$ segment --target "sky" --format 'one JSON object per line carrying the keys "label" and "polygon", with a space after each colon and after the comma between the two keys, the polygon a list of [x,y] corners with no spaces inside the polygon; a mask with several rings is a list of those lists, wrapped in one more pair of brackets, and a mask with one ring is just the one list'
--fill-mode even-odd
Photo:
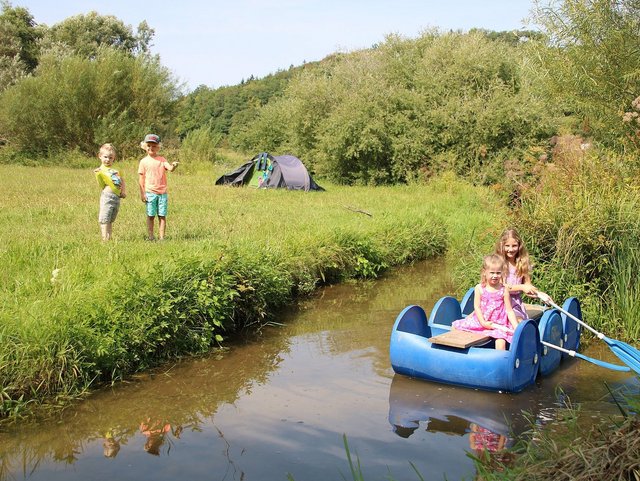
{"label": "sky", "polygon": [[258,78],[308,62],[320,60],[332,53],[363,49],[384,41],[386,35],[393,34],[415,39],[423,31],[433,28],[443,31],[479,28],[501,31],[525,28],[524,20],[532,7],[532,0],[226,0],[57,0],[10,0],[11,6],[27,8],[37,23],[51,26],[69,17],[94,11],[102,15],[114,15],[135,30],[144,19],[155,32],[150,52],[160,55],[161,63],[190,91],[201,85],[213,88],[236,84],[253,76]]}

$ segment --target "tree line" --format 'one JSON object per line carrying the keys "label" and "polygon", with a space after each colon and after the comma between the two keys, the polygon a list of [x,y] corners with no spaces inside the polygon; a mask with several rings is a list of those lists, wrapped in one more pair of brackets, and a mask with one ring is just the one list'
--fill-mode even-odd
{"label": "tree line", "polygon": [[183,141],[224,144],[243,152],[271,151],[295,153],[319,175],[344,184],[383,184],[420,181],[446,169],[488,185],[506,178],[529,182],[552,152],[549,140],[556,134],[573,133],[620,152],[636,152],[638,140],[639,55],[639,6],[635,0],[571,0],[534,2],[530,21],[539,29],[508,32],[497,32],[475,29],[468,32],[427,31],[414,39],[391,34],[370,49],[331,55],[324,60],[215,89],[203,86],[185,94],[174,76],[150,50],[155,31],[144,21],[135,29],[114,17],[91,13],[74,16],[52,26],[39,25],[26,8],[13,6],[4,0],[0,22],[0,136],[5,144],[0,153],[5,162],[23,155],[46,156],[56,151],[76,150],[91,155],[104,140],[116,144],[125,156],[137,153],[136,139],[153,129],[178,148]]}

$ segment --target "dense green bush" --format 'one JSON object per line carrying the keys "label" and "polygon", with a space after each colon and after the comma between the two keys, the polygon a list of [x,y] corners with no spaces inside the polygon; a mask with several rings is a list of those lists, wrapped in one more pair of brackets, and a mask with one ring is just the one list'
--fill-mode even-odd
{"label": "dense green bush", "polygon": [[234,301],[238,295],[233,278],[226,265],[217,262],[185,257],[175,259],[153,268],[147,273],[123,272],[123,281],[114,289],[112,302],[91,306],[83,320],[92,334],[91,338],[79,336],[82,352],[96,356],[95,375],[104,380],[112,380],[141,367],[153,365],[159,361],[191,353],[206,352],[211,346],[223,341],[222,334],[236,330],[230,323],[233,319]]}
{"label": "dense green bush", "polygon": [[521,76],[522,51],[501,41],[492,41],[479,32],[472,34],[428,32],[413,40],[391,36],[376,48],[339,56],[327,69],[306,72],[292,80],[283,97],[263,107],[255,121],[231,131],[231,144],[246,150],[294,151],[317,172],[341,182],[374,184],[403,182],[451,169],[461,175],[485,175],[477,181],[501,177],[505,157],[533,145],[545,143],[553,133],[553,119],[546,105],[533,94],[528,81]]}
{"label": "dense green bush", "polygon": [[216,159],[216,148],[221,140],[222,135],[213,133],[210,127],[206,125],[189,132],[181,143],[179,152],[181,161],[196,161],[208,163],[213,163]]}
{"label": "dense green bush", "polygon": [[133,57],[126,53],[102,47],[93,60],[77,56],[57,55],[53,52],[42,57],[34,76],[26,78],[3,92],[0,98],[0,131],[6,135],[11,146],[22,151],[39,155],[77,148],[88,154],[94,154],[98,146],[106,142],[113,143],[121,156],[139,154],[139,142],[149,130],[163,134],[172,114],[172,107],[177,93],[174,81],[167,69],[161,66],[157,58],[145,56]]}

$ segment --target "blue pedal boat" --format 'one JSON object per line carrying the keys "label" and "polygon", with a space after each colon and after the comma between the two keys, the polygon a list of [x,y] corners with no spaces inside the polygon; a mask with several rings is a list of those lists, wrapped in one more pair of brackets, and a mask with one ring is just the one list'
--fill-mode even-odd
{"label": "blue pedal boat", "polygon": [[[546,309],[539,320],[527,319],[518,325],[508,350],[496,350],[493,340],[483,345],[460,348],[434,343],[428,339],[450,331],[452,321],[461,319],[473,304],[472,294],[467,293],[461,302],[450,296],[443,297],[435,305],[428,318],[424,310],[418,305],[407,306],[397,317],[392,330],[390,344],[390,358],[392,367],[396,373],[432,381],[491,391],[519,392],[535,382],[538,375],[547,376],[558,367],[563,357],[559,351],[542,346],[541,340],[563,347],[565,337],[577,346],[579,342],[579,332],[573,324],[565,326],[563,318],[556,309]],[[574,297],[565,301],[565,306],[571,304],[579,311],[579,304]]]}

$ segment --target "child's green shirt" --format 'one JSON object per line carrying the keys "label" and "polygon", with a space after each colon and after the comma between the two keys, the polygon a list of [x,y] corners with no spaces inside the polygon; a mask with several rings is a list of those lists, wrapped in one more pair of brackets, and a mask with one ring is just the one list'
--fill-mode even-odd
{"label": "child's green shirt", "polygon": [[122,180],[117,170],[101,165],[95,172],[96,178],[102,191],[106,186],[110,187],[113,193],[119,196],[121,195],[121,190]]}

